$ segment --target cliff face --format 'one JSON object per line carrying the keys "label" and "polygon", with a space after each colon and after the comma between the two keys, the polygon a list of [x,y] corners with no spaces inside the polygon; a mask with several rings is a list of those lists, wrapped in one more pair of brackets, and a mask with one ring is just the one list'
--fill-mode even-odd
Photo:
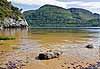
{"label": "cliff face", "polygon": [[0,27],[4,28],[17,27],[27,27],[28,25],[23,16],[21,12],[23,10],[21,9],[20,9],[12,5],[10,1],[9,3],[7,0],[0,0]]}
{"label": "cliff face", "polygon": [[27,27],[28,25],[26,21],[27,20],[25,20],[21,18],[18,19],[18,20],[11,18],[4,18],[4,20],[2,22],[1,26],[5,28],[18,28],[19,26],[19,28],[23,27]]}

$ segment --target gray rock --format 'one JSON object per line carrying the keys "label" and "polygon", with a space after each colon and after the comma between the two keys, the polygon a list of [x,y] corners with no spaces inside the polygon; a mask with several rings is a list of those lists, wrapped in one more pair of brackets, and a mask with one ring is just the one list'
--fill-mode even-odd
{"label": "gray rock", "polygon": [[28,25],[28,24],[25,19],[19,18],[18,20],[11,18],[6,18],[2,21],[1,22],[3,23],[0,23],[1,24],[3,25],[0,25],[0,26],[2,30],[2,27],[6,28],[10,28],[13,27],[11,28],[18,27],[16,28],[21,27],[27,27]]}
{"label": "gray rock", "polygon": [[56,50],[48,50],[48,51],[40,53],[38,57],[38,59],[43,60],[55,58],[57,58],[62,55],[63,52]]}

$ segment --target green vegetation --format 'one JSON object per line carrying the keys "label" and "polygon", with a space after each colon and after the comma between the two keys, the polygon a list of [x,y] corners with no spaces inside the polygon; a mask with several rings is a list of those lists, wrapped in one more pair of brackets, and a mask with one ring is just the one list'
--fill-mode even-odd
{"label": "green vegetation", "polygon": [[4,23],[1,21],[3,21],[5,17],[16,19],[17,20],[20,16],[22,18],[23,17],[21,13],[21,10],[23,10],[16,7],[14,7],[11,3],[11,2],[6,1],[8,0],[0,0],[0,23]]}
{"label": "green vegetation", "polygon": [[93,13],[87,10],[79,8],[75,8],[65,9],[64,8],[52,5],[45,5],[36,10],[32,10],[26,11],[23,13],[28,23],[31,27],[100,27],[100,15],[95,13]]}
{"label": "green vegetation", "polygon": [[3,36],[0,36],[0,40],[15,40],[17,38],[13,37]]}

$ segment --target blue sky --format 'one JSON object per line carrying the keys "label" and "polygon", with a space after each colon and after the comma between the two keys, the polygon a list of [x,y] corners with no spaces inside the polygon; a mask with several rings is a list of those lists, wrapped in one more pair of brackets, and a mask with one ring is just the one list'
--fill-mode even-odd
{"label": "blue sky", "polygon": [[23,11],[29,10],[33,10],[37,9],[41,6],[46,5],[44,4],[49,4],[59,6],[67,9],[68,8],[81,8],[89,10],[93,12],[94,13],[99,13],[100,15],[100,0],[9,0],[7,1],[11,1],[13,5],[17,6],[18,7],[23,9]]}

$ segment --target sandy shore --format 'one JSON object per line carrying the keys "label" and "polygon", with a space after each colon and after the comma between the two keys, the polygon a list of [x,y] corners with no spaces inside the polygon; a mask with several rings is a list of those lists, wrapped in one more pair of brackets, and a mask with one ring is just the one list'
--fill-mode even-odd
{"label": "sandy shore", "polygon": [[[3,60],[3,62],[0,62],[0,67],[1,67],[0,69],[4,68],[7,69],[7,67],[12,67],[9,69],[86,69],[88,67],[95,67],[94,69],[95,69],[95,68],[100,69],[100,63],[98,57],[95,55],[99,55],[95,53],[99,52],[96,50],[98,49],[78,49],[78,50],[76,49],[69,49],[65,52],[64,53],[64,54],[58,58],[56,58],[48,60],[38,60],[36,57],[38,56],[39,52],[32,51],[18,52],[11,52],[8,54],[4,54],[6,55],[0,56],[0,59],[1,57],[0,61]],[[78,55],[75,51],[77,50],[78,51]],[[83,53],[84,51],[85,53],[85,54]],[[89,55],[90,53],[90,57]],[[5,63],[4,61],[5,59]],[[93,68],[89,68],[91,69]],[[3,58],[4,57],[6,58]]]}
{"label": "sandy shore", "polygon": [[96,61],[90,60],[83,60],[79,58],[73,57],[67,57],[61,56],[61,57],[49,60],[44,60],[36,62],[36,61],[33,62],[22,68],[23,69],[34,69],[32,68],[37,69],[79,69],[84,68],[84,69],[90,65],[91,64],[96,64]]}

